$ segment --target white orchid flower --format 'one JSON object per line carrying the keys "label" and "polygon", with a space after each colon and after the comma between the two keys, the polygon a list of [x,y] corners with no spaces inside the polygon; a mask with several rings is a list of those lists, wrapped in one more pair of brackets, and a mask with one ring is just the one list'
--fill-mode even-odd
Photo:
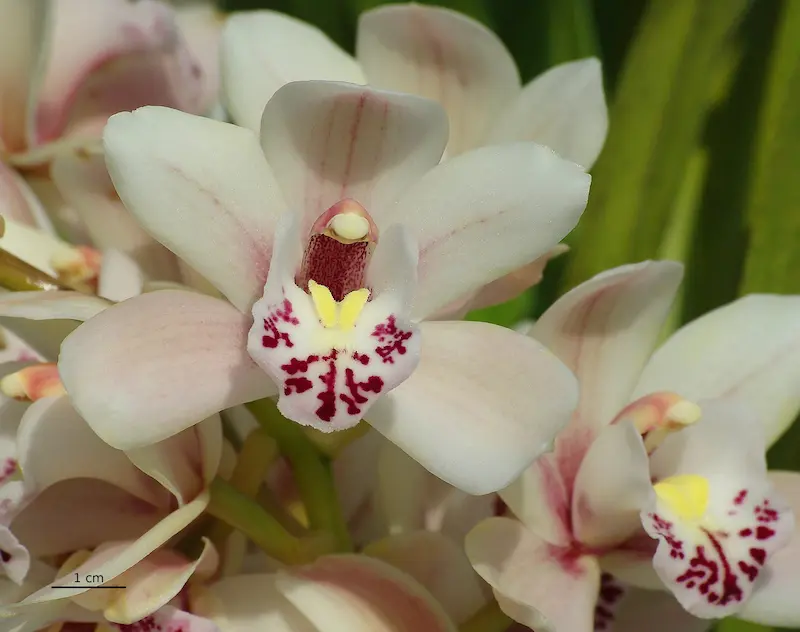
{"label": "white orchid flower", "polygon": [[544,343],[577,374],[581,387],[580,402],[570,425],[556,440],[554,453],[541,458],[501,495],[514,517],[493,517],[476,527],[467,538],[467,550],[475,568],[491,584],[503,609],[516,620],[540,630],[575,632],[594,630],[595,607],[602,604],[601,568],[629,586],[665,591],[653,600],[677,600],[687,612],[669,619],[675,628],[704,629],[693,616],[708,619],[731,615],[775,625],[796,625],[800,620],[796,600],[784,598],[797,587],[795,567],[798,541],[792,508],[800,494],[800,475],[766,472],[764,451],[794,419],[800,408],[800,364],[794,351],[800,343],[800,303],[797,296],[750,295],[687,324],[652,354],[683,270],[674,262],[648,262],[614,269],[593,278],[560,298],[532,328],[531,335]]}
{"label": "white orchid flower", "polygon": [[545,253],[575,225],[585,203],[590,178],[579,167],[532,143],[514,143],[478,149],[438,165],[447,137],[447,119],[438,104],[418,97],[330,82],[297,82],[278,91],[265,110],[261,148],[250,130],[165,109],[147,108],[112,118],[104,138],[110,172],[122,200],[148,231],[210,281],[230,302],[182,291],[158,292],[117,305],[83,326],[64,342],[58,370],[74,403],[97,433],[112,445],[126,449],[163,439],[222,409],[278,392],[280,409],[293,420],[327,431],[352,425],[365,416],[376,428],[439,476],[473,492],[488,492],[508,484],[546,446],[571,410],[574,378],[536,342],[499,327],[477,323],[417,323],[454,299]]}
{"label": "white orchid flower", "polygon": [[[590,168],[604,144],[608,123],[600,63],[592,58],[555,66],[523,87],[513,58],[495,34],[467,16],[445,8],[412,4],[402,4],[376,8],[360,15],[355,58],[342,51],[318,29],[289,16],[270,11],[241,12],[231,16],[223,32],[221,48],[223,98],[233,121],[259,133],[264,105],[281,86],[290,81],[320,79],[350,82],[426,97],[439,102],[447,113],[451,128],[446,153],[450,158],[477,147],[507,142],[533,141],[549,147],[566,159]],[[435,316],[441,318],[462,317],[467,311],[505,302],[540,281],[546,262],[566,249],[562,245],[555,247],[487,285],[455,299]]]}

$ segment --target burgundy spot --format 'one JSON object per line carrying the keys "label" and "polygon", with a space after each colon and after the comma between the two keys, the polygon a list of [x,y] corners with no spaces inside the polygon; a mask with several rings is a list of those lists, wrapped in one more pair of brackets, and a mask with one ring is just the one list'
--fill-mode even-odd
{"label": "burgundy spot", "polygon": [[299,320],[294,316],[292,303],[287,299],[284,299],[280,307],[275,308],[264,320],[264,327],[265,333],[262,337],[262,345],[266,348],[277,348],[282,341],[288,349],[294,346],[288,333],[279,329],[279,324],[283,323],[294,326],[299,324]]}
{"label": "burgundy spot", "polygon": [[385,322],[377,325],[371,335],[380,342],[386,344],[376,348],[376,352],[382,359],[383,363],[387,363],[394,364],[394,354],[403,355],[408,351],[404,343],[413,336],[413,332],[403,330],[397,327],[395,315],[390,315]]}
{"label": "burgundy spot", "polygon": [[311,235],[307,246],[298,279],[298,285],[307,290],[308,281],[312,280],[328,288],[335,300],[340,301],[350,292],[364,287],[364,273],[370,253],[370,244],[365,241],[350,243],[342,243],[336,239],[323,234]]}
{"label": "burgundy spot", "polygon": [[322,403],[315,412],[322,421],[330,422],[336,413],[336,398],[335,389],[337,370],[335,361],[338,354],[336,350],[332,350],[331,355],[322,357],[328,362],[328,370],[319,376],[324,387],[323,391],[317,394],[317,398]]}
{"label": "burgundy spot", "polygon": [[289,378],[285,380],[284,395],[290,395],[295,392],[299,394],[308,391],[313,387],[313,383],[307,377],[298,377],[296,378]]}
{"label": "burgundy spot", "polygon": [[763,525],[759,525],[756,529],[756,539],[761,540],[765,540],[770,538],[775,535],[775,531],[772,529]]}
{"label": "burgundy spot", "polygon": [[740,490],[734,499],[734,504],[738,506],[738,505],[742,505],[746,498],[748,493],[746,489],[742,489],[744,490]]}
{"label": "burgundy spot", "polygon": [[369,364],[370,358],[365,354],[361,354],[357,352],[353,352],[353,359],[359,362],[365,366]]}
{"label": "burgundy spot", "polygon": [[747,563],[743,561],[738,561],[738,567],[747,577],[750,582],[754,582],[758,575],[759,571],[757,567]]}
{"label": "burgundy spot", "polygon": [[3,563],[8,563],[11,559],[12,558],[11,554],[4,550],[0,550],[0,561],[1,559]]}
{"label": "burgundy spot", "polygon": [[366,392],[380,393],[384,384],[382,379],[377,376],[371,376],[364,382],[355,382],[354,371],[348,367],[345,371],[345,385],[350,395],[340,394],[339,398],[348,405],[348,414],[353,415],[357,415],[361,413],[361,409],[356,405],[365,403],[369,400],[358,392],[360,390]]}
{"label": "burgundy spot", "polygon": [[746,528],[741,530],[740,530],[738,535],[741,537],[748,537],[752,535],[754,531],[750,528]]}
{"label": "burgundy spot", "polygon": [[749,551],[750,555],[754,561],[761,565],[765,564],[766,558],[766,550],[759,548],[750,548]]}
{"label": "burgundy spot", "polygon": [[281,369],[290,375],[294,375],[297,373],[304,373],[308,371],[310,363],[320,360],[318,355],[310,355],[304,361],[297,358],[292,358],[288,364],[281,365]]}
{"label": "burgundy spot", "polygon": [[673,524],[656,514],[649,514],[653,521],[655,529],[658,535],[661,536],[670,548],[670,557],[674,559],[685,559],[685,554],[683,548],[683,542],[674,536],[673,531]]}

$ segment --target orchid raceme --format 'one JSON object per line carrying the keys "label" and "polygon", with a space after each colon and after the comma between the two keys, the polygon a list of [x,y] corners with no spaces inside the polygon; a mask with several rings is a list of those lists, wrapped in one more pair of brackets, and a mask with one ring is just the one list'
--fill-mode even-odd
{"label": "orchid raceme", "polygon": [[670,606],[669,629],[705,629],[692,615],[705,619],[734,615],[766,624],[795,625],[800,621],[796,601],[782,598],[796,583],[796,573],[790,569],[798,541],[791,504],[796,505],[800,480],[796,474],[767,472],[763,453],[800,411],[797,388],[800,367],[795,350],[800,342],[799,297],[752,295],[707,314],[679,330],[653,354],[653,350],[682,273],[679,263],[649,262],[614,269],[593,278],[560,298],[533,327],[530,334],[545,344],[577,374],[581,388],[580,402],[569,426],[557,437],[554,453],[541,458],[501,494],[513,516],[491,518],[474,529],[467,538],[467,550],[475,568],[491,584],[506,614],[536,629],[574,632],[608,628],[614,617],[601,582],[601,570],[614,576],[606,582],[663,591],[660,596],[634,591],[629,602],[677,600],[686,611],[682,616]]}
{"label": "orchid raceme", "polygon": [[[165,109],[149,108],[112,118],[104,138],[111,176],[124,203],[149,232],[210,281],[230,302],[186,292],[160,292],[125,302],[83,326],[64,343],[58,369],[76,406],[98,434],[111,444],[125,449],[163,439],[222,409],[278,392],[280,410],[292,420],[326,431],[352,426],[362,417],[440,477],[473,492],[484,493],[506,485],[545,448],[572,408],[575,386],[569,373],[534,341],[490,325],[470,323],[417,323],[454,299],[545,253],[573,227],[585,203],[590,178],[577,166],[532,143],[514,143],[477,150],[438,165],[448,134],[445,114],[434,101],[347,84],[298,81],[279,90],[265,109],[261,148],[250,130]],[[479,261],[470,255],[475,247],[483,252]],[[538,411],[519,425],[528,409]]]}
{"label": "orchid raceme", "polygon": [[[221,49],[223,99],[234,121],[259,133],[264,105],[280,87],[289,81],[319,79],[349,82],[417,95],[439,101],[448,115],[450,131],[446,153],[449,158],[481,146],[529,140],[548,146],[564,158],[590,168],[603,146],[608,125],[600,65],[597,59],[586,59],[554,67],[523,87],[514,60],[498,37],[479,23],[459,13],[444,8],[412,4],[398,4],[363,12],[359,21],[355,59],[340,49],[316,28],[285,15],[270,11],[242,12],[231,16],[223,31]],[[436,315],[442,318],[461,317],[468,311],[507,301],[539,281],[546,262],[566,247],[560,245],[489,284],[456,298]]]}

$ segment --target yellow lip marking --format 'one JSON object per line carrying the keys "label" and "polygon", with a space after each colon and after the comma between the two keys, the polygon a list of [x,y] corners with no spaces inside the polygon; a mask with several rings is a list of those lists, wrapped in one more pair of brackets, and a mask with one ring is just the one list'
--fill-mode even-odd
{"label": "yellow lip marking", "polygon": [[341,330],[348,330],[352,329],[366,304],[370,294],[369,289],[363,288],[348,293],[339,303],[335,300],[327,287],[309,279],[308,287],[320,321],[325,328],[337,328]]}
{"label": "yellow lip marking", "polygon": [[709,502],[709,481],[705,477],[690,474],[670,477],[659,482],[654,485],[654,490],[659,499],[663,502],[680,518],[686,520],[698,520],[706,513]]}

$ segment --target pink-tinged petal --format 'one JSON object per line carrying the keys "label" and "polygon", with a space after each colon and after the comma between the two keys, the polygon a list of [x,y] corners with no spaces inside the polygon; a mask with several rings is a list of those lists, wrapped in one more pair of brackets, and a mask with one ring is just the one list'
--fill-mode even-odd
{"label": "pink-tinged petal", "polygon": [[[150,504],[105,481],[94,479],[71,479],[53,485],[24,506],[10,525],[14,533],[33,555],[37,557],[70,553],[83,548],[92,548],[106,542],[135,538],[158,523],[164,515],[164,509]],[[53,529],[52,524],[59,524],[59,529]]]}
{"label": "pink-tinged petal", "polygon": [[[90,588],[85,585],[77,586],[71,583],[76,571],[81,576],[90,574],[102,576],[105,584],[113,585],[117,578],[160,548],[200,516],[207,506],[209,499],[207,494],[203,494],[188,504],[172,512],[134,541],[114,542],[100,547],[79,566],[29,596],[18,605],[20,609],[59,599],[71,598],[86,593]],[[58,589],[53,586],[68,585],[75,587]]]}
{"label": "pink-tinged petal", "polygon": [[211,282],[239,309],[246,311],[261,292],[267,276],[275,224],[284,207],[281,194],[252,132],[235,126],[162,108],[149,107],[113,116],[105,130],[104,139],[109,173],[124,204],[146,230]]}
{"label": "pink-tinged petal", "polygon": [[575,537],[582,543],[592,548],[609,547],[620,543],[640,528],[639,513],[648,502],[652,493],[648,456],[640,435],[632,424],[626,422],[609,426],[600,432],[583,459],[576,477],[572,497],[572,524]]}
{"label": "pink-tinged petal", "polygon": [[535,78],[523,88],[522,93],[498,116],[488,136],[488,142],[497,143],[520,141],[533,141],[549,147],[562,157],[590,169],[602,149],[608,130],[608,113],[604,95],[601,63],[596,57],[561,64],[549,69]]}
{"label": "pink-tinged petal", "polygon": [[48,0],[12,0],[4,2],[2,7],[3,17],[0,27],[0,148],[8,152],[14,152],[24,149],[29,123],[28,116],[31,80],[40,70],[43,55],[48,49],[42,44],[47,41],[46,36],[50,9]]}
{"label": "pink-tinged petal", "polygon": [[[178,609],[172,606],[164,606],[152,614],[140,620],[129,625],[121,625],[113,626],[110,630],[131,630],[131,632],[140,632],[162,630],[174,632],[228,632],[228,628],[220,628],[212,621]],[[69,632],[65,626],[62,632]]]}
{"label": "pink-tinged petal", "polygon": [[246,354],[245,347],[249,319],[224,301],[192,292],[165,290],[139,296],[111,307],[80,327],[63,342],[58,371],[75,407],[103,440],[118,449],[133,449],[168,438],[225,408],[274,394],[274,386]]}
{"label": "pink-tinged petal", "polygon": [[483,590],[483,583],[474,571],[460,544],[443,535],[424,531],[419,531],[412,533],[388,537],[370,544],[363,550],[366,555],[379,559],[405,572],[426,588],[447,613],[451,620],[458,624],[462,623],[477,611],[487,600]]}
{"label": "pink-tinged petal", "polygon": [[318,629],[333,629],[331,622],[336,621],[336,629],[352,632],[455,632],[456,627],[428,591],[406,574],[383,562],[363,556],[343,555],[323,557],[310,566],[289,569],[279,574],[277,589]]}
{"label": "pink-tinged petal", "polygon": [[689,399],[723,398],[751,410],[762,421],[768,444],[775,441],[795,419],[800,411],[800,392],[796,386],[800,381],[800,296],[751,295],[708,313],[680,329],[657,351],[645,369],[636,390],[637,395],[666,390],[676,392]]}
{"label": "pink-tinged petal", "polygon": [[386,92],[349,84],[317,81],[290,83],[277,91],[264,110],[261,133],[262,147],[290,207],[304,216],[303,235],[322,213],[341,200],[348,198],[356,200],[371,214],[380,229],[387,228],[392,203],[408,187],[439,162],[447,139],[447,120],[444,111],[434,102],[411,95]]}
{"label": "pink-tinged petal", "polygon": [[17,438],[20,468],[24,474],[25,485],[33,492],[39,493],[61,481],[88,478],[106,481],[151,504],[162,505],[166,500],[160,488],[148,477],[132,465],[124,453],[105,444],[78,415],[66,396],[41,399],[31,404],[21,420]]}
{"label": "pink-tinged petal", "polygon": [[[800,608],[797,599],[800,589],[800,578],[797,571],[800,566],[800,531],[796,526],[790,542],[770,558],[765,573],[756,585],[754,592],[736,615],[740,618],[769,626],[784,627],[790,628],[800,626]],[[770,481],[778,493],[789,502],[795,515],[800,514],[800,474],[794,472],[774,471],[769,473]]]}
{"label": "pink-tinged petal", "polygon": [[[126,587],[122,590],[92,591],[74,598],[77,603],[93,610],[103,609],[104,618],[115,623],[129,625],[151,616],[155,619],[166,605],[175,598],[194,574],[199,571],[212,571],[217,564],[218,556],[210,542],[204,539],[202,553],[195,559],[190,559],[170,549],[158,549],[115,579],[114,584]],[[177,628],[182,632],[189,632],[184,628]]]}
{"label": "pink-tinged petal", "polygon": [[273,574],[241,574],[233,576],[226,577],[208,587],[199,587],[191,592],[193,612],[215,622],[223,632],[251,632],[255,630],[263,630],[271,632],[319,632],[317,628],[296,609],[275,587],[277,576]]}
{"label": "pink-tinged petal", "polygon": [[341,81],[356,84],[366,84],[362,71],[354,59],[335,44],[318,28],[287,15],[267,10],[237,13],[230,16],[223,30],[220,55],[224,103],[236,123],[257,132],[261,129],[261,120],[265,105],[281,86],[294,81],[317,80]]}
{"label": "pink-tinged petal", "polygon": [[66,152],[53,161],[50,171],[52,177],[66,201],[75,211],[86,227],[92,244],[101,250],[116,249],[131,257],[149,277],[161,280],[179,280],[180,276],[175,256],[149,235],[123,205],[108,174],[102,153]]}
{"label": "pink-tinged petal", "polygon": [[511,618],[540,632],[592,632],[595,608],[600,582],[600,571],[596,559],[590,556],[582,556],[551,545],[534,534],[518,521],[507,518],[491,518],[477,526],[467,537],[465,544],[468,556],[478,574],[491,585],[501,608]]}
{"label": "pink-tinged petal", "polygon": [[188,503],[205,489],[218,470],[222,452],[222,430],[219,415],[215,415],[169,438],[154,444],[127,451],[127,456],[135,466],[166,488],[178,501],[180,505]]}
{"label": "pink-tinged petal", "polygon": [[672,595],[663,591],[626,588],[624,594],[613,610],[613,621],[606,627],[596,627],[596,632],[641,632],[645,630],[649,632],[708,632],[712,625],[708,620],[697,618],[686,612]]}
{"label": "pink-tinged petal", "polygon": [[125,0],[85,0],[77,7],[69,0],[55,0],[52,50],[43,84],[37,96],[35,145],[72,133],[97,137],[110,114],[148,104],[169,106],[192,112],[199,111],[203,88],[202,70],[192,58],[175,22],[174,13],[167,4],[150,0],[132,3]]}
{"label": "pink-tinged petal", "polygon": [[[609,423],[627,402],[643,368],[654,348],[682,276],[682,264],[666,261],[649,261],[623,266],[600,274],[568,292],[546,311],[533,327],[530,334],[550,349],[577,375],[581,389],[580,404],[567,436],[575,439],[581,434],[590,433]],[[567,437],[560,437],[559,443],[568,443]]]}
{"label": "pink-tinged petal", "polygon": [[573,376],[555,357],[535,341],[498,326],[474,322],[431,322],[422,324],[422,351],[419,365],[409,379],[387,396],[380,399],[366,417],[371,425],[434,474],[463,491],[477,495],[489,493],[505,487],[547,449],[556,434],[567,422],[577,401],[577,385]]}
{"label": "pink-tinged petal", "polygon": [[502,109],[516,98],[520,91],[520,79],[514,60],[499,38],[479,23],[462,14],[444,8],[409,4],[377,8],[361,15],[359,23],[356,51],[370,85],[381,88],[414,94],[439,101],[447,112],[450,123],[449,155],[454,155],[485,143],[487,132]]}
{"label": "pink-tinged petal", "polygon": [[560,470],[558,460],[553,453],[543,455],[537,460],[507,487],[499,492],[500,497],[509,510],[535,534],[553,545],[566,546],[572,541],[571,514],[571,505],[572,487],[568,489]]}
{"label": "pink-tinged petal", "polygon": [[186,6],[176,6],[176,20],[192,56],[201,66],[203,73],[203,97],[200,102],[198,113],[206,113],[217,104],[219,98],[220,84],[220,47],[222,31],[225,21],[225,15],[217,10],[212,3],[191,3]]}
{"label": "pink-tinged petal", "polygon": [[472,297],[467,306],[467,311],[487,308],[513,299],[541,281],[547,264],[554,258],[568,251],[569,247],[564,244],[558,244],[546,253],[530,263],[526,264],[514,271],[484,286]]}
{"label": "pink-tinged petal", "polygon": [[652,458],[652,473],[657,482],[652,502],[642,511],[642,523],[649,535],[659,541],[653,564],[660,578],[689,612],[702,618],[718,618],[736,613],[745,603],[758,585],[757,581],[773,556],[789,542],[795,530],[795,523],[791,508],[774,489],[767,477],[763,441],[759,418],[725,400],[703,402],[703,418],[692,426],[667,438]]}
{"label": "pink-tinged petal", "polygon": [[591,179],[582,169],[557,157],[552,151],[531,143],[519,143],[478,149],[446,161],[429,172],[400,199],[383,222],[401,222],[416,235],[420,248],[419,287],[415,297],[414,315],[422,319],[457,299],[544,255],[575,226],[586,204]]}
{"label": "pink-tinged petal", "polygon": [[13,292],[0,295],[0,316],[11,318],[21,318],[33,320],[68,320],[85,321],[95,316],[113,304],[108,300],[95,296],[72,291],[54,291]]}
{"label": "pink-tinged petal", "polygon": [[[4,220],[10,220],[27,226],[40,228],[49,232],[53,231],[52,226],[45,210],[40,202],[20,175],[4,163],[0,161],[0,205]],[[39,0],[34,0],[31,5]]]}
{"label": "pink-tinged petal", "polygon": [[[421,338],[416,327],[409,322],[410,296],[415,278],[416,252],[407,234],[398,226],[392,227],[378,244],[371,263],[372,283],[367,278],[366,287],[352,292],[336,303],[328,290],[328,303],[325,307],[297,285],[295,279],[302,260],[299,218],[288,213],[277,236],[268,278],[262,298],[253,306],[253,325],[248,336],[248,350],[252,358],[280,387],[278,408],[287,418],[325,432],[348,428],[358,423],[376,399],[395,388],[411,374],[417,363]],[[362,302],[359,309],[347,309],[346,305],[359,292],[367,292],[371,300]],[[331,308],[330,316],[324,307]]]}

